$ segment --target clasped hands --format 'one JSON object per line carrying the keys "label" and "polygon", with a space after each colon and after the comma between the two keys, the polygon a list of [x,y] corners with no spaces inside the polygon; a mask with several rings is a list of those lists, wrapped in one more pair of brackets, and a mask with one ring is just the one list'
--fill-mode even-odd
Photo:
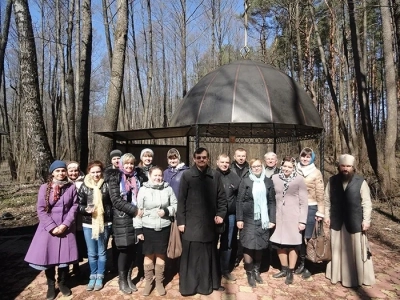
{"label": "clasped hands", "polygon": [[66,231],[67,227],[66,225],[62,224],[54,228],[51,232],[52,234],[57,236],[61,235]]}
{"label": "clasped hands", "polygon": [[[158,213],[159,217],[161,217],[165,216],[165,211],[163,209],[159,209],[157,213]],[[144,213],[144,210],[143,209],[139,209],[137,213],[138,218],[139,217],[142,217]]]}

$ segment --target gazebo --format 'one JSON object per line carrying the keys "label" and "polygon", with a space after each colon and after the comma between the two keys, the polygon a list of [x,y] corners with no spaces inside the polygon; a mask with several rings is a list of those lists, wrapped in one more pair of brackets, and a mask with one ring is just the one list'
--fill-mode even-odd
{"label": "gazebo", "polygon": [[185,96],[175,111],[168,128],[154,128],[123,131],[101,132],[96,133],[125,143],[135,140],[141,140],[180,137],[187,137],[186,147],[192,139],[197,149],[200,141],[209,142],[236,143],[263,143],[274,144],[293,141],[319,138],[323,131],[323,125],[319,114],[309,95],[290,77],[281,71],[271,66],[258,61],[246,60],[240,60],[220,67],[204,76]]}

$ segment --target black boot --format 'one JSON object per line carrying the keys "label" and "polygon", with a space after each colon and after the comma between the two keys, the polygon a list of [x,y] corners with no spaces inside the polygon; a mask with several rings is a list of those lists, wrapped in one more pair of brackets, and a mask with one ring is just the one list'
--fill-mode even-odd
{"label": "black boot", "polygon": [[288,272],[288,267],[286,266],[282,266],[281,271],[277,273],[272,276],[274,278],[279,278],[286,277]]}
{"label": "black boot", "polygon": [[250,264],[244,263],[244,268],[246,271],[247,278],[249,286],[254,287],[256,287],[256,283],[254,273],[254,268],[252,263]]}
{"label": "black boot", "polygon": [[302,278],[305,279],[309,279],[307,278],[311,277],[312,274],[311,273],[308,269],[304,268],[304,270],[302,274]]}
{"label": "black boot", "polygon": [[52,300],[56,298],[55,285],[55,267],[51,267],[50,269],[46,269],[45,272],[46,277],[47,281],[48,288],[46,298],[46,300]]}
{"label": "black boot", "polygon": [[64,296],[68,296],[72,294],[71,290],[66,286],[66,283],[69,271],[68,267],[63,267],[65,268],[58,268],[58,284],[60,291]]}
{"label": "black boot", "polygon": [[256,263],[254,263],[254,277],[257,283],[262,284],[263,282],[263,280],[260,275],[260,263],[258,262]]}
{"label": "black boot", "polygon": [[132,281],[132,269],[133,271],[132,267],[130,268],[129,269],[127,275],[127,282],[129,287],[132,291],[133,292],[137,291],[137,287],[136,286]]}
{"label": "black boot", "polygon": [[298,267],[295,271],[294,273],[298,275],[302,274],[304,272],[305,268],[305,256],[301,255],[300,258],[300,262]]}
{"label": "black boot", "polygon": [[294,269],[288,269],[286,278],[285,283],[285,284],[289,285],[293,283],[293,277]]}
{"label": "black boot", "polygon": [[119,278],[118,282],[120,291],[121,291],[126,294],[131,294],[132,292],[132,291],[129,286],[127,280],[127,271],[119,271]]}

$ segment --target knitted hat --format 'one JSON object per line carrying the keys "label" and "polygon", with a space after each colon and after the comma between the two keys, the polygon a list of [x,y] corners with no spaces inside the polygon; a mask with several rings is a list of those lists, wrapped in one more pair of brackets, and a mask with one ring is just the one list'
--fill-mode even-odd
{"label": "knitted hat", "polygon": [[78,170],[80,169],[79,164],[78,162],[74,161],[69,161],[66,163],[67,169],[74,168],[78,169]]}
{"label": "knitted hat", "polygon": [[339,160],[339,165],[350,165],[354,167],[355,163],[355,157],[349,154],[342,154],[344,155],[340,155]]}
{"label": "knitted hat", "polygon": [[115,157],[120,157],[122,156],[122,152],[120,150],[116,149],[114,151],[113,149],[110,153],[110,157],[111,159]]}
{"label": "knitted hat", "polygon": [[167,158],[169,158],[173,156],[176,156],[180,161],[181,157],[179,152],[176,148],[172,148],[168,150],[167,154]]}
{"label": "knitted hat", "polygon": [[142,159],[142,157],[143,157],[145,153],[150,153],[152,157],[153,155],[154,157],[154,153],[153,150],[150,149],[150,148],[146,148],[142,150],[140,154],[140,159]]}
{"label": "knitted hat", "polygon": [[50,174],[54,172],[53,171],[59,168],[62,168],[67,169],[67,167],[65,163],[66,162],[64,162],[60,160],[56,160],[50,165],[49,169],[49,172]]}

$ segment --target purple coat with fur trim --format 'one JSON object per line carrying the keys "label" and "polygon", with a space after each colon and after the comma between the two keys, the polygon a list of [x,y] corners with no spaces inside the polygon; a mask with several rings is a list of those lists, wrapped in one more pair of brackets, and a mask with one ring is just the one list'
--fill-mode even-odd
{"label": "purple coat with fur trim", "polygon": [[[42,266],[57,265],[63,263],[70,263],[78,260],[78,254],[75,236],[75,220],[78,208],[78,204],[76,188],[73,184],[69,183],[62,187],[60,199],[54,203],[54,191],[52,187],[50,191],[49,203],[52,208],[48,214],[45,210],[46,204],[45,200],[47,183],[40,186],[38,195],[37,210],[39,221],[38,227],[26,255],[25,260],[29,263]],[[50,233],[54,228],[62,224],[68,227],[62,236],[55,236]]]}

